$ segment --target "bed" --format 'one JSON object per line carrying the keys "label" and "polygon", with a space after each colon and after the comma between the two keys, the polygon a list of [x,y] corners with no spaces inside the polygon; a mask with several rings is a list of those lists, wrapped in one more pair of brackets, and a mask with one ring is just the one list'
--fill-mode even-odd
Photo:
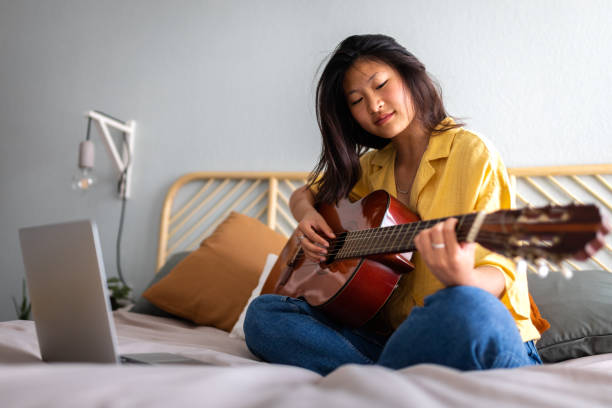
{"label": "bed", "polygon": [[[276,173],[203,172],[186,174],[170,187],[162,209],[156,274],[137,304],[113,312],[121,353],[150,352],[175,352],[206,362],[201,366],[124,366],[89,364],[48,364],[41,362],[33,321],[0,322],[0,407],[169,406],[220,406],[243,407],[278,406],[343,406],[350,407],[393,406],[553,406],[557,407],[612,406],[612,249],[610,242],[592,260],[567,264],[575,271],[572,280],[562,277],[557,266],[550,264],[551,273],[546,279],[529,273],[531,292],[542,313],[553,326],[537,344],[547,363],[542,366],[480,372],[461,372],[434,365],[421,365],[395,371],[375,366],[346,365],[324,377],[304,369],[261,362],[250,353],[242,337],[240,324],[247,302],[261,291],[274,256],[295,227],[287,205],[290,193],[304,183],[308,173]],[[510,169],[518,206],[556,204],[571,202],[597,202],[606,212],[612,210],[612,165],[519,168]],[[236,256],[237,249],[249,256]]]}

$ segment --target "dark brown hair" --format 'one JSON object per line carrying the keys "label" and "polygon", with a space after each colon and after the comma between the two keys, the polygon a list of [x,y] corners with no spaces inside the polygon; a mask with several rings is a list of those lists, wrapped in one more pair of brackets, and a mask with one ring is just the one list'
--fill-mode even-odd
{"label": "dark brown hair", "polygon": [[[412,54],[390,37],[385,35],[353,35],[342,41],[335,50],[324,68],[316,89],[316,111],[318,124],[322,135],[322,151],[318,162],[309,179],[309,185],[317,184],[318,192],[314,201],[325,203],[335,203],[340,199],[346,197],[361,176],[359,157],[370,148],[380,149],[391,141],[371,134],[363,129],[352,116],[344,93],[343,82],[346,71],[359,59],[367,59],[385,63],[393,68],[399,73],[410,93],[415,107],[416,118],[422,123],[426,130],[432,133],[444,118],[448,116],[444,107],[438,86],[429,76],[424,65]],[[457,123],[436,131],[442,131],[462,125]]]}

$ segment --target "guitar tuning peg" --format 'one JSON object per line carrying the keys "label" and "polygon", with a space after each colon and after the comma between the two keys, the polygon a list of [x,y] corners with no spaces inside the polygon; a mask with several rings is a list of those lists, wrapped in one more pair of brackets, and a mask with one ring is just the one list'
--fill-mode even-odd
{"label": "guitar tuning peg", "polygon": [[573,277],[573,271],[566,266],[565,264],[561,264],[561,272],[564,277],[565,278],[569,280],[570,279]]}
{"label": "guitar tuning peg", "polygon": [[516,257],[515,259],[516,267],[516,271],[517,275],[522,275],[526,273],[527,269],[527,263],[525,259],[520,257]]}
{"label": "guitar tuning peg", "polygon": [[538,267],[537,271],[537,275],[541,277],[541,278],[545,278],[548,275],[549,269],[547,265],[545,260],[541,258],[540,258],[536,260],[536,264]]}

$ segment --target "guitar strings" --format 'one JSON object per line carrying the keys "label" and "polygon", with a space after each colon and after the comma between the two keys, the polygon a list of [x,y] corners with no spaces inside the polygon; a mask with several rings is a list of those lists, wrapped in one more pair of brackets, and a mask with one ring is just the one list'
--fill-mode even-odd
{"label": "guitar strings", "polygon": [[[338,237],[331,242],[331,247],[337,248],[326,255],[328,257],[336,256],[340,251],[344,250],[350,254],[351,251],[370,252],[365,250],[367,249],[373,252],[364,254],[367,255],[389,253],[396,253],[400,251],[392,250],[394,246],[404,243],[408,234],[412,234],[410,241],[420,232],[433,224],[452,217],[447,218],[428,220],[405,224],[401,224],[385,227],[381,227],[340,233]],[[490,231],[482,230],[477,235],[478,241],[485,244],[508,246],[507,240],[498,233]],[[504,213],[501,214],[493,213],[487,215],[486,222],[490,224],[511,225],[511,219]],[[368,248],[362,248],[368,241],[380,238],[388,238],[391,243],[380,246],[374,245]],[[457,239],[460,241],[465,240],[469,231],[461,230],[457,232]],[[475,212],[458,217],[461,225],[469,218],[475,217]],[[300,248],[300,253],[296,255],[295,260],[302,260],[305,256],[304,250]],[[357,258],[365,255],[356,254],[352,256],[343,257],[342,259]],[[405,252],[410,252],[417,249],[410,246]],[[352,248],[344,246],[347,240]],[[340,245],[336,245],[342,240],[346,241]],[[465,225],[460,228],[466,228]]]}
{"label": "guitar strings", "polygon": [[[357,242],[362,243],[361,241],[372,239],[385,238],[393,239],[395,242],[399,236],[403,236],[411,233],[415,235],[423,230],[431,227],[431,225],[453,217],[446,217],[437,219],[427,220],[404,224],[400,224],[391,226],[352,231],[342,232],[342,237],[337,239],[346,238],[350,234],[349,238],[351,242]],[[486,223],[503,225],[512,224],[505,213],[499,214],[494,213],[486,215]],[[466,219],[475,217],[477,213],[472,213],[457,217],[462,224]],[[480,231],[478,236],[480,236],[488,231]],[[416,224],[416,228],[411,227]],[[394,239],[394,235],[398,236]],[[503,242],[503,240],[497,242]]]}
{"label": "guitar strings", "polygon": [[[405,241],[408,234],[412,234],[410,241],[420,232],[425,229],[430,228],[426,225],[421,225],[414,228],[409,224],[402,224],[398,227],[409,226],[407,230],[403,231],[404,228],[395,228],[399,226],[382,227],[366,230],[351,231],[339,233],[337,238],[331,241],[331,247],[335,247],[337,243],[343,240],[349,241],[349,245],[356,247],[361,246],[368,241],[373,239],[386,238],[393,241],[391,244],[385,245],[380,249],[388,249],[399,244],[406,245]],[[338,251],[349,248],[343,245],[338,246],[337,250],[329,253],[334,256]],[[464,239],[468,232],[462,230],[458,232],[459,239]],[[391,228],[397,229],[392,231]],[[423,223],[427,224],[427,220]],[[370,231],[375,230],[374,233]]]}
{"label": "guitar strings", "polygon": [[[375,246],[368,248],[375,253],[391,253],[395,252],[394,247],[408,244],[405,239],[408,234],[412,234],[410,241],[421,231],[429,228],[434,224],[452,217],[450,217],[428,220],[404,224],[353,231],[348,231],[340,233],[338,237],[331,242],[331,247],[336,249],[328,253],[327,256],[335,256],[341,251],[349,252],[352,250],[359,250],[364,251],[363,245],[368,241],[383,238],[388,238],[390,242],[381,246]],[[463,229],[468,227],[463,225],[466,221],[470,226],[477,213],[472,213],[457,217],[461,225],[460,229],[457,233],[458,240],[465,240],[468,232]],[[479,231],[478,238],[482,241],[493,244],[501,244],[505,243],[504,237],[500,237],[496,234],[485,231]],[[492,213],[487,215],[486,222],[491,223],[510,224],[505,213],[501,214]],[[294,259],[299,260],[305,256],[302,250]],[[343,240],[345,241],[340,245],[337,244]],[[347,240],[350,247],[346,246]]]}
{"label": "guitar strings", "polygon": [[[335,250],[328,252],[327,257],[335,256],[344,249],[348,256],[342,258],[344,259],[361,257],[367,255],[389,253],[397,253],[400,251],[394,250],[393,245],[386,245],[378,246],[374,245],[368,248],[372,253],[350,255],[351,250],[341,245]],[[506,246],[507,242],[504,238],[493,232],[485,231],[481,231],[478,235],[478,241],[488,244]],[[361,252],[370,252],[363,248],[357,247],[372,237],[350,237],[351,241],[355,242],[353,250],[361,250]],[[467,238],[468,232],[464,231],[457,232],[457,241],[463,241]],[[302,260],[305,256],[303,249],[300,249],[300,253],[296,255],[295,260]],[[333,241],[338,241],[347,237],[345,232],[342,237],[337,238]],[[411,247],[402,252],[411,252],[417,249]],[[335,242],[331,246],[335,247]]]}
{"label": "guitar strings", "polygon": [[[350,234],[350,241],[355,241],[387,237],[391,239],[396,236],[395,240],[400,236],[404,236],[410,233],[414,234],[416,236],[417,232],[430,228],[432,224],[438,223],[439,219],[404,224],[400,224],[392,226],[382,227],[352,231],[342,232],[342,239]],[[467,217],[475,217],[475,214],[468,214],[459,222],[463,223]],[[416,225],[416,228],[411,226]]]}
{"label": "guitar strings", "polygon": [[[408,230],[409,231],[399,231],[395,232],[391,231],[387,231],[384,233],[376,233],[365,235],[360,235],[354,234],[349,237],[347,232],[340,233],[338,238],[331,241],[331,247],[335,247],[337,243],[343,240],[347,241],[355,247],[362,245],[368,241],[373,239],[384,238],[388,238],[392,243],[384,245],[382,248],[389,247],[393,247],[398,245],[405,246],[406,244],[406,236],[412,231]],[[506,241],[503,237],[499,237],[498,233],[487,231],[479,231],[478,237],[493,243],[502,243]],[[462,231],[457,232],[458,241],[465,240],[469,231]],[[416,231],[420,232],[425,228],[416,228],[418,229],[412,232],[416,237]],[[338,247],[338,251],[348,247],[343,245]]]}
{"label": "guitar strings", "polygon": [[[326,256],[329,257],[333,257],[337,256],[339,252],[345,249],[345,252],[347,252],[347,256],[342,258],[343,259],[355,258],[370,255],[376,254],[393,253],[398,253],[399,251],[388,245],[378,246],[374,245],[366,249],[360,248],[354,248],[354,250],[360,250],[361,254],[356,254],[353,256],[351,255],[351,251],[342,246],[334,250],[328,252]],[[305,254],[302,248],[299,249],[300,253],[296,255],[295,260],[298,261],[304,258]],[[458,235],[458,241],[465,240],[467,234]],[[401,252],[411,252],[417,249],[411,247]]]}

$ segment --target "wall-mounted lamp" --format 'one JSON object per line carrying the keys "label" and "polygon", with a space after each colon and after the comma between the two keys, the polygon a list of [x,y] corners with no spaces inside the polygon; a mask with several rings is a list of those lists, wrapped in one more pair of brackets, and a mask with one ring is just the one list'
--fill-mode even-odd
{"label": "wall-mounted lamp", "polygon": [[[121,200],[121,212],[117,237],[117,249],[116,256],[118,277],[121,285],[111,279],[107,282],[115,297],[120,293],[122,298],[129,300],[129,295],[131,288],[126,282],[122,274],[120,258],[121,244],[121,239],[125,214],[126,202],[129,196],[131,180],[131,170],[133,166],[135,122],[131,121],[125,122],[98,111],[89,111],[87,114],[88,122],[86,140],[80,143],[79,148],[78,172],[73,178],[72,185],[74,189],[86,191],[96,186],[97,180],[93,173],[94,161],[94,146],[91,140],[91,123],[95,120],[107,148],[119,173],[118,187],[118,194]],[[122,136],[121,151],[121,156],[110,133],[109,127],[120,131]]]}
{"label": "wall-mounted lamp", "polygon": [[[112,158],[116,168],[119,172],[118,191],[119,197],[123,199],[129,198],[131,179],[131,170],[133,165],[135,122],[131,121],[125,122],[98,111],[90,111],[87,113],[88,121],[86,140],[80,143],[79,150],[78,173],[73,178],[72,185],[74,189],[83,190],[89,190],[97,184],[97,179],[93,173],[94,161],[94,148],[93,143],[90,139],[90,132],[92,119],[97,124],[108,151]],[[121,156],[111,136],[109,127],[119,130],[122,133]]]}

